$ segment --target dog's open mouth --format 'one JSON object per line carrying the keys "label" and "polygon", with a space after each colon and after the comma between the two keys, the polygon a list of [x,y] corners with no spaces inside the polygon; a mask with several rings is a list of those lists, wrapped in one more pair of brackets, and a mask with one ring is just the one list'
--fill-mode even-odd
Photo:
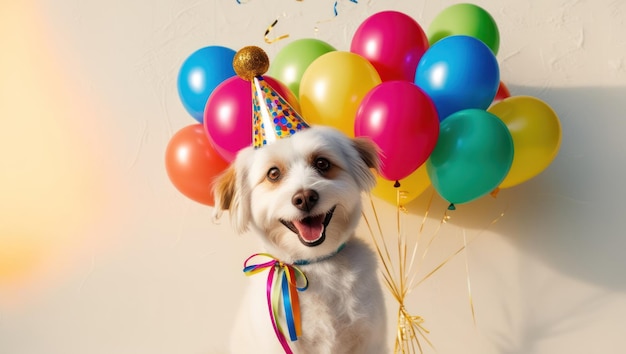
{"label": "dog's open mouth", "polygon": [[308,216],[300,220],[287,221],[285,220],[280,220],[285,226],[295,233],[303,244],[310,247],[317,246],[324,242],[326,229],[332,218],[335,208],[335,206],[325,214],[314,216]]}

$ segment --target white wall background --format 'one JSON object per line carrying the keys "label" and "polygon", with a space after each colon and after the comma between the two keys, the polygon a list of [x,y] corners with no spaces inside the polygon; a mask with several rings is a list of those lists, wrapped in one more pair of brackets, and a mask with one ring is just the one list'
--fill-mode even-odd
{"label": "white wall background", "polygon": [[[236,236],[226,220],[217,226],[210,221],[210,208],[188,200],[174,189],[164,171],[164,150],[173,132],[195,122],[183,109],[176,92],[176,77],[180,64],[193,51],[207,45],[222,45],[235,49],[248,45],[260,45],[272,56],[292,39],[316,37],[346,51],[355,28],[369,15],[387,9],[403,11],[417,20],[426,29],[437,13],[456,1],[338,1],[338,17],[333,17],[333,0],[251,0],[239,6],[235,0],[171,0],[149,1],[40,0],[0,3],[0,354],[159,353],[225,353],[230,324],[246,280],[241,271],[242,260],[258,248],[251,235]],[[472,241],[465,253],[461,253],[411,294],[407,304],[414,314],[422,316],[438,353],[626,353],[626,261],[625,202],[626,158],[624,138],[626,127],[626,2],[618,0],[475,0],[493,15],[501,30],[500,75],[514,94],[529,94],[547,101],[559,115],[563,126],[562,151],[547,170],[529,182],[459,208],[441,229],[430,251],[434,266],[462,244],[463,231]],[[405,223],[417,236],[431,190],[410,205]],[[276,33],[289,33],[292,37],[269,46],[262,40],[266,26],[279,17]],[[435,231],[446,204],[436,198],[424,226]],[[394,207],[375,199],[386,230],[394,230]],[[472,318],[465,265],[469,265],[476,324]],[[390,319],[394,323],[394,303],[389,301]],[[501,212],[504,216],[490,225]]]}

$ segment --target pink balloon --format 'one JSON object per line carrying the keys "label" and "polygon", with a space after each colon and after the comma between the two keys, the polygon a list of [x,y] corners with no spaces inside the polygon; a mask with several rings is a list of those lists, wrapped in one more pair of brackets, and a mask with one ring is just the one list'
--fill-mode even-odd
{"label": "pink balloon", "polygon": [[357,29],[352,39],[350,51],[366,58],[373,64],[383,81],[400,80],[414,82],[418,62],[429,46],[428,39],[420,25],[413,19],[404,13],[393,11],[384,11],[375,14],[366,19]]}
{"label": "pink balloon", "polygon": [[355,136],[366,136],[372,139],[380,148],[381,174],[385,179],[393,181],[402,179],[408,176],[427,160],[436,144],[439,133],[439,121],[435,105],[427,94],[414,84],[410,82],[400,81],[391,81],[382,83],[374,88],[365,96],[360,105],[355,118]]}
{"label": "pink balloon", "polygon": [[[239,150],[252,145],[252,92],[251,83],[238,77],[232,77],[227,79],[214,89],[207,102],[204,112],[204,126],[208,137],[216,151],[228,162],[233,162]],[[300,114],[300,106],[298,100],[285,84],[269,76],[263,76],[267,83],[280,95]]]}

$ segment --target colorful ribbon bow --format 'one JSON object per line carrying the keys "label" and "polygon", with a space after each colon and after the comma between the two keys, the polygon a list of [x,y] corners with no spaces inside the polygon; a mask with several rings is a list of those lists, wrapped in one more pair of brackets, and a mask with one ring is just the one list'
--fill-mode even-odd
{"label": "colorful ribbon bow", "polygon": [[[244,273],[248,276],[256,274],[266,269],[270,269],[267,280],[266,292],[268,308],[273,327],[277,337],[283,348],[287,354],[293,354],[288,344],[278,317],[278,311],[280,307],[281,297],[285,316],[285,320],[291,341],[296,341],[302,332],[298,291],[303,291],[307,289],[308,283],[306,276],[297,266],[284,263],[269,254],[263,253],[258,253],[249,257],[244,263]],[[248,265],[248,262],[255,257],[264,257],[272,259],[263,263]],[[298,288],[298,278],[303,279],[305,285]]]}

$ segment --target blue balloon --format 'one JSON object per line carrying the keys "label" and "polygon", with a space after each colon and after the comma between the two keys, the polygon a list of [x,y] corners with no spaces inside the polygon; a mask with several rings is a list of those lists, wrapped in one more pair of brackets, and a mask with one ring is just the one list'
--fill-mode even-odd
{"label": "blue balloon", "polygon": [[424,53],[418,64],[415,77],[415,84],[424,90],[432,99],[437,109],[440,122],[452,114],[461,110],[474,108],[481,109],[487,109],[494,99],[500,83],[499,66],[495,56],[488,46],[478,39],[470,36],[460,35],[445,37],[437,42]]}
{"label": "blue balloon", "polygon": [[200,123],[203,123],[203,114],[206,103],[210,95],[217,86],[225,80],[235,75],[235,72],[232,66],[233,59],[236,53],[234,50],[220,46],[207,46],[196,51],[189,56],[183,63],[179,71],[177,83],[179,96],[184,107],[191,116]]}

